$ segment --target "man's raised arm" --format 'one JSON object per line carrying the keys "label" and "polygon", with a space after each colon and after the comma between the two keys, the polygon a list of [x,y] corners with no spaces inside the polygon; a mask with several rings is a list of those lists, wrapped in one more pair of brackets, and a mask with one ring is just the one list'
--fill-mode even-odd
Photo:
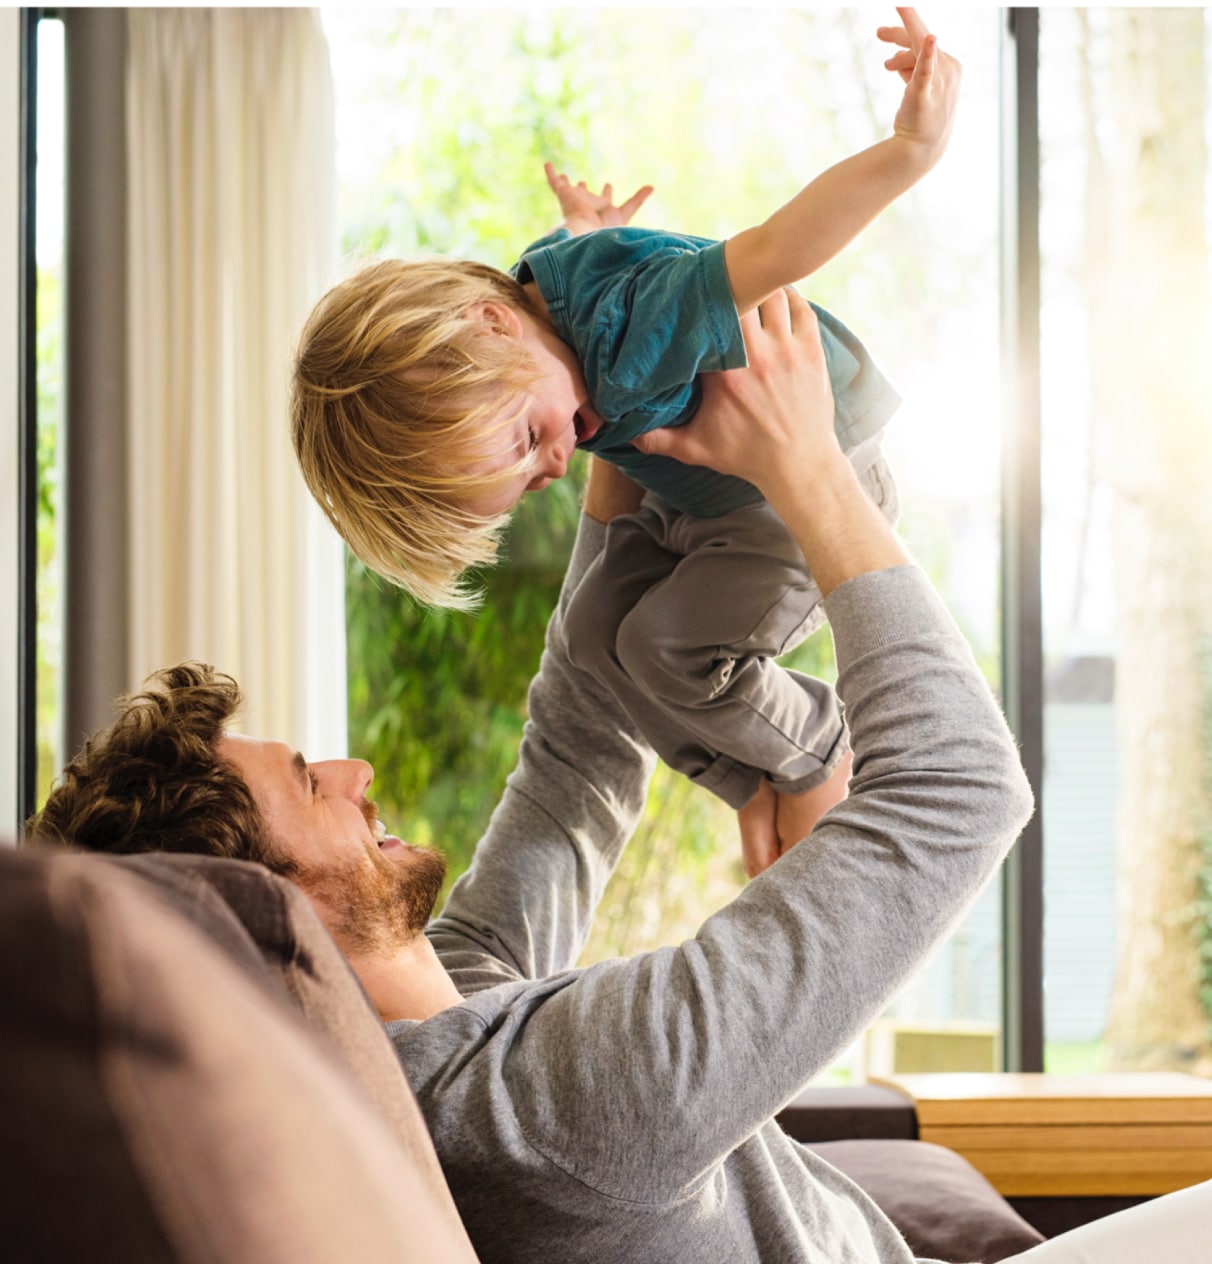
{"label": "man's raised arm", "polygon": [[569,661],[562,618],[571,595],[604,543],[606,521],[638,507],[641,491],[617,469],[594,458],[580,527],[557,607],[549,621],[544,652],[528,698],[528,715],[516,767],[467,872],[455,886],[442,913],[426,930],[441,960],[464,995],[508,980],[541,978],[574,965],[586,939],[604,887],[641,813],[655,757],[606,688]]}
{"label": "man's raised arm", "polygon": [[[570,979],[531,1015],[510,1053],[511,1075],[521,1128],[553,1163],[614,1197],[654,1202],[675,1197],[755,1132],[807,1081],[847,1047],[952,929],[996,869],[1031,812],[1031,799],[1012,738],[963,638],[922,573],[863,493],[834,439],[828,380],[811,310],[797,295],[784,293],[765,303],[745,329],[750,368],[710,377],[700,413],[682,432],[650,433],[645,447],[753,480],[787,520],[822,588],[837,650],[840,691],[855,753],[850,796],[819,819],[815,829],[679,946],[599,965]],[[583,1127],[586,1102],[609,1102],[591,1130]]]}
{"label": "man's raised arm", "polygon": [[[839,446],[833,424],[832,395],[814,313],[808,302],[794,290],[780,290],[754,311],[741,318],[750,368],[704,375],[704,405],[692,426],[651,432],[633,441],[641,450],[740,476],[759,488],[786,523],[801,548],[824,599],[842,582],[863,573],[909,562],[904,547],[864,491]],[[782,389],[773,397],[764,380],[777,373]]]}

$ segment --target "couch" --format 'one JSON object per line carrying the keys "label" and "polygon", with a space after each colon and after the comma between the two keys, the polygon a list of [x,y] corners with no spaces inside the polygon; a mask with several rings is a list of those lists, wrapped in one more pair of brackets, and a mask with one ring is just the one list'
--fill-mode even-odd
{"label": "couch", "polygon": [[[0,1174],[0,1256],[15,1261],[180,1261],[186,1264],[340,1264],[468,1264],[477,1258],[458,1217],[417,1106],[384,1032],[356,979],[298,889],[255,865],[206,857],[157,854],[122,858],[0,848],[0,1065],[3,1170]],[[903,1136],[846,1136],[843,1111],[834,1111],[825,1137],[805,1138],[883,1205],[918,1253],[950,1261],[997,1261],[1042,1240],[959,1155]],[[794,1108],[783,1120],[795,1135]]]}

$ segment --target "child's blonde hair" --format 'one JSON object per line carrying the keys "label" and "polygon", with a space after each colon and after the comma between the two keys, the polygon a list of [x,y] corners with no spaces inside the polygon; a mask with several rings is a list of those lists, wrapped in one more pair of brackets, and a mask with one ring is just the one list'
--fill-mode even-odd
{"label": "child's blonde hair", "polygon": [[368,567],[398,584],[426,604],[468,609],[479,599],[459,578],[468,567],[493,562],[507,513],[486,519],[467,509],[469,493],[502,486],[534,462],[532,455],[492,475],[466,471],[484,451],[484,435],[509,423],[512,406],[537,375],[533,359],[517,338],[485,336],[490,326],[468,309],[485,302],[505,303],[520,312],[534,310],[522,287],[511,275],[469,260],[433,260],[375,262],[333,288],[319,301],[304,327],[294,367],[291,410],[293,444],[307,485],[349,547]]}

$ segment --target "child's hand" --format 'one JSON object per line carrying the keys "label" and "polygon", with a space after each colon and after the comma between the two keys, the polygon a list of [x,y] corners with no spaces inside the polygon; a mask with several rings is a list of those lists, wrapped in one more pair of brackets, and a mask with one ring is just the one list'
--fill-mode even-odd
{"label": "child's hand", "polygon": [[643,186],[619,207],[614,204],[612,185],[607,182],[598,195],[588,189],[584,181],[574,185],[564,173],[557,173],[552,163],[543,164],[549,186],[557,198],[564,217],[564,224],[575,236],[602,227],[628,224],[653,191],[653,186]]}
{"label": "child's hand", "polygon": [[878,27],[877,36],[880,40],[900,46],[901,50],[885,62],[886,68],[899,74],[907,86],[894,122],[894,134],[922,148],[922,156],[931,166],[941,157],[950,135],[956,109],[961,73],[960,62],[937,49],[937,37],[930,33],[914,8],[897,8],[903,27]]}

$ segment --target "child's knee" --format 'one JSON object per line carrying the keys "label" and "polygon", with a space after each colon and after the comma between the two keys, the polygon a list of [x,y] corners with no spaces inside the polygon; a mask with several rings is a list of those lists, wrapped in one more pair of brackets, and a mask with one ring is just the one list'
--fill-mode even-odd
{"label": "child's knee", "polygon": [[655,698],[681,706],[692,706],[709,701],[719,691],[711,672],[711,653],[700,646],[670,642],[669,636],[653,626],[640,605],[624,619],[618,629],[615,650],[621,668],[634,683]]}

